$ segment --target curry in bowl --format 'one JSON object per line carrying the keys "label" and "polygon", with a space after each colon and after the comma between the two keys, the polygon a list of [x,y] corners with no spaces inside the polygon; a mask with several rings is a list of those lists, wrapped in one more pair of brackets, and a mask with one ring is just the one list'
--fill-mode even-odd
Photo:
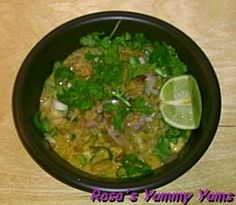
{"label": "curry in bowl", "polygon": [[[177,158],[179,153],[188,141],[192,130],[198,128],[201,117],[201,97],[196,81],[192,76],[186,75],[188,68],[180,59],[174,48],[164,42],[148,40],[143,33],[126,33],[117,36],[113,36],[120,23],[119,21],[109,37],[102,32],[96,32],[90,33],[80,38],[81,47],[76,50],[65,59],[54,63],[53,71],[46,81],[41,94],[39,111],[34,115],[34,123],[43,133],[53,150],[62,158],[78,169],[96,176],[108,178],[130,178],[150,174],[155,170]],[[162,98],[169,98],[166,102]]]}
{"label": "curry in bowl", "polygon": [[205,152],[213,139],[219,122],[221,102],[219,85],[214,71],[207,57],[197,45],[185,34],[171,25],[159,19],[142,14],[120,11],[110,11],[91,14],[74,19],[60,26],[49,33],[37,43],[27,56],[21,66],[15,82],[12,101],[14,122],[21,141],[32,158],[48,173],[59,180],[73,187],[87,191],[92,191],[95,187],[108,191],[140,191],[157,188],[170,182],[183,174],[197,162]]}

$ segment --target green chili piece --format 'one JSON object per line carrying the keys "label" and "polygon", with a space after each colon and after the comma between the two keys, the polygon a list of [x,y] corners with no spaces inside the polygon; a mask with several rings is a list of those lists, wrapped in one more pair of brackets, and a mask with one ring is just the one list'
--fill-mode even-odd
{"label": "green chili piece", "polygon": [[121,166],[117,169],[116,174],[116,176],[119,178],[126,178],[127,177],[126,172],[126,170]]}
{"label": "green chili piece", "polygon": [[75,157],[78,159],[79,159],[81,167],[83,168],[87,165],[88,161],[86,157],[82,154],[80,154]]}
{"label": "green chili piece", "polygon": [[113,158],[113,157],[112,153],[110,149],[104,146],[99,146],[97,147],[93,147],[95,150],[95,152],[90,161],[91,164],[94,164],[100,162],[104,160],[112,160]]}

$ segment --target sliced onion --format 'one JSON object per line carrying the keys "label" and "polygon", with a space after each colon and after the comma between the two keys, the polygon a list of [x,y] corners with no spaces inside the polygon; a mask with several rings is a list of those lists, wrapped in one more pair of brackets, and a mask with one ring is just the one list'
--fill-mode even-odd
{"label": "sliced onion", "polygon": [[49,142],[49,144],[54,145],[56,144],[56,142],[54,138],[50,136],[46,136],[45,139],[45,140]]}
{"label": "sliced onion", "polygon": [[146,122],[152,122],[153,120],[154,119],[150,116],[144,116],[145,123]]}
{"label": "sliced onion", "polygon": [[143,57],[139,57],[138,59],[140,63],[141,64],[145,64],[146,63],[144,58]]}
{"label": "sliced onion", "polygon": [[65,104],[55,99],[54,99],[52,103],[53,103],[53,107],[55,110],[62,111],[67,111],[68,110],[68,106]]}
{"label": "sliced onion", "polygon": [[107,129],[108,133],[108,134],[118,145],[122,145],[122,140],[121,142],[120,134],[115,130],[113,126]]}
{"label": "sliced onion", "polygon": [[141,116],[138,121],[136,125],[134,126],[134,130],[137,131],[141,129],[145,124],[146,122],[150,122],[153,121],[153,117],[151,116]]}
{"label": "sliced onion", "polygon": [[139,121],[135,124],[134,129],[136,131],[140,130],[144,125],[145,124],[145,120],[143,116],[142,116],[137,120]]}
{"label": "sliced onion", "polygon": [[113,99],[112,98],[111,103],[116,105],[117,103],[118,105],[119,101],[115,99]]}
{"label": "sliced onion", "polygon": [[85,125],[85,127],[90,128],[96,127],[97,126],[97,122],[94,120],[90,120],[92,121],[87,121]]}
{"label": "sliced onion", "polygon": [[156,78],[152,75],[148,75],[145,79],[145,85],[144,90],[145,94],[150,95],[150,94],[157,95],[159,94],[159,92],[156,88],[155,90],[154,87],[156,83]]}

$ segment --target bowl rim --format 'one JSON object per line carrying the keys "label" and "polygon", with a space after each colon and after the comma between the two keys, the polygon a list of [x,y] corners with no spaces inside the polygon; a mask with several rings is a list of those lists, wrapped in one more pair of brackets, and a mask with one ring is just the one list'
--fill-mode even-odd
{"label": "bowl rim", "polygon": [[216,116],[214,120],[213,127],[211,127],[211,136],[208,136],[200,152],[196,153],[191,162],[187,158],[183,159],[181,165],[184,163],[185,167],[177,166],[171,171],[172,175],[167,175],[158,181],[154,181],[149,184],[145,184],[129,188],[129,189],[134,191],[143,192],[145,188],[156,188],[167,184],[187,172],[192,166],[196,164],[203,155],[211,143],[216,133],[220,119],[221,109],[221,96],[219,83],[215,72],[210,62],[207,57],[198,45],[188,36],[179,29],[164,21],[155,17],[140,13],[125,11],[105,11],[103,12],[97,12],[78,17],[64,23],[54,29],[47,34],[33,47],[24,60],[19,70],[15,80],[12,97],[12,108],[15,127],[22,143],[30,155],[37,163],[40,166],[48,173],[57,179],[75,188],[91,192],[93,188],[97,187],[105,191],[111,191],[118,192],[127,190],[127,187],[118,186],[116,187],[111,187],[95,186],[87,181],[83,181],[79,180],[64,170],[57,166],[49,160],[44,160],[46,159],[34,153],[40,152],[37,146],[29,145],[25,138],[24,129],[21,125],[18,110],[18,104],[17,93],[20,92],[20,88],[22,84],[22,77],[24,74],[28,64],[31,59],[40,47],[54,36],[59,35],[66,28],[72,27],[82,23],[82,22],[86,24],[95,21],[126,19],[131,20],[146,22],[163,27],[168,30],[175,33],[185,39],[186,43],[190,43],[197,55],[204,59],[207,66],[211,73],[211,79],[214,83],[215,89],[214,93],[215,95],[215,107],[217,111]]}

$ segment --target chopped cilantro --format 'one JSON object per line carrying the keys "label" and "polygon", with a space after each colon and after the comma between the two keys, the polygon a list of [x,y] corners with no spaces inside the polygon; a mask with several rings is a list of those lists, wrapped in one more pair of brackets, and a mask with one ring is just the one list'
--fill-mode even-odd
{"label": "chopped cilantro", "polygon": [[129,80],[130,80],[136,77],[145,75],[146,74],[150,72],[150,71],[154,71],[156,68],[154,64],[152,65],[148,63],[140,64],[140,63],[137,57],[131,56],[129,59],[129,64],[127,74]]}
{"label": "chopped cilantro", "polygon": [[91,47],[93,47],[99,44],[100,42],[100,37],[104,35],[104,33],[102,32],[94,32],[92,33],[80,38],[80,41],[81,45]]}
{"label": "chopped cilantro", "polygon": [[167,161],[170,157],[172,154],[170,147],[170,144],[168,139],[164,137],[160,137],[154,150],[155,154],[163,161]]}
{"label": "chopped cilantro", "polygon": [[106,112],[113,112],[118,110],[119,106],[119,104],[115,104],[111,102],[107,103],[106,102],[103,106],[103,110]]}
{"label": "chopped cilantro", "polygon": [[33,120],[34,125],[38,128],[36,129],[40,130],[43,133],[48,135],[52,137],[56,136],[58,133],[59,132],[57,128],[53,126],[51,122],[49,121],[47,117],[43,117],[40,112],[38,112],[34,115]]}
{"label": "chopped cilantro", "polygon": [[151,43],[150,40],[146,39],[146,38],[143,33],[136,33],[133,38],[132,48],[134,49],[138,49],[141,50],[145,48],[145,46],[150,44]]}
{"label": "chopped cilantro", "polygon": [[135,154],[129,154],[131,155],[126,155],[126,156],[122,158],[121,162],[122,166],[124,169],[126,173],[127,177],[136,177],[142,175],[147,175],[152,173],[152,170],[150,166],[144,162],[139,159]]}
{"label": "chopped cilantro", "polygon": [[121,131],[123,128],[123,122],[125,118],[128,114],[129,113],[129,109],[127,108],[128,107],[120,106],[116,113],[112,116],[112,124],[114,125],[115,129]]}
{"label": "chopped cilantro", "polygon": [[107,65],[111,65],[116,64],[119,62],[119,58],[118,47],[116,45],[112,45],[108,47],[107,50],[104,51],[104,63]]}
{"label": "chopped cilantro", "polygon": [[85,54],[85,58],[89,61],[94,60],[96,57],[96,55],[94,55],[90,52],[89,52]]}
{"label": "chopped cilantro", "polygon": [[62,102],[66,104],[71,108],[78,108],[83,111],[91,109],[95,103],[95,99],[100,99],[104,97],[104,91],[102,86],[92,79],[89,79],[81,78],[76,77],[75,73],[68,68],[66,68],[63,64],[59,64],[57,63],[54,70],[54,77],[55,85],[57,93],[57,98]]}
{"label": "chopped cilantro", "polygon": [[157,144],[154,150],[155,154],[163,161],[167,161],[173,154],[171,151],[170,146],[171,143],[177,144],[178,140],[181,136],[186,142],[190,136],[191,132],[192,131],[186,130],[182,130],[171,127],[168,124],[167,126],[165,136],[160,137],[157,142]]}
{"label": "chopped cilantro", "polygon": [[101,38],[101,43],[100,43],[102,48],[105,48],[106,49],[110,47],[111,43],[111,41],[109,37],[107,36],[105,36],[102,40]]}
{"label": "chopped cilantro", "polygon": [[187,69],[186,65],[182,63],[178,56],[177,55],[174,48],[169,45],[168,45],[165,43],[159,43],[157,40],[154,44],[154,49],[152,53],[150,55],[150,63],[155,64],[156,66],[156,73],[163,77],[172,77],[180,75],[186,73]]}
{"label": "chopped cilantro", "polygon": [[148,105],[142,97],[139,96],[135,98],[132,105],[135,111],[142,113],[146,115],[150,115],[154,113],[155,111],[152,107]]}
{"label": "chopped cilantro", "polygon": [[[92,75],[88,77],[78,77],[73,71],[66,67],[60,62],[55,63],[54,68],[54,79],[56,94],[56,98],[67,105],[69,109],[77,108],[82,111],[90,110],[94,105],[95,107],[97,101],[108,100],[114,99],[114,97],[118,100],[118,104],[116,105],[109,103],[103,104],[104,113],[105,112],[111,113],[111,120],[116,130],[122,130],[124,118],[131,112],[137,112],[146,115],[151,115],[155,110],[141,97],[137,96],[131,100],[126,94],[121,92],[121,87],[125,85],[126,81],[131,81],[137,77],[146,75],[151,72],[155,72],[163,77],[169,77],[179,75],[186,72],[186,67],[180,60],[172,47],[164,43],[157,42],[153,43],[145,37],[143,33],[137,33],[132,36],[129,32],[119,36],[113,36],[120,23],[119,21],[109,37],[102,32],[95,32],[85,36],[80,39],[80,43],[84,46],[98,49],[100,53],[90,51],[84,56],[89,62],[90,60],[93,70]],[[143,52],[144,58],[141,56],[131,55],[126,62],[122,60],[120,50],[121,47],[125,47],[131,50],[135,49]],[[148,54],[144,54],[146,49],[152,47]]]}

